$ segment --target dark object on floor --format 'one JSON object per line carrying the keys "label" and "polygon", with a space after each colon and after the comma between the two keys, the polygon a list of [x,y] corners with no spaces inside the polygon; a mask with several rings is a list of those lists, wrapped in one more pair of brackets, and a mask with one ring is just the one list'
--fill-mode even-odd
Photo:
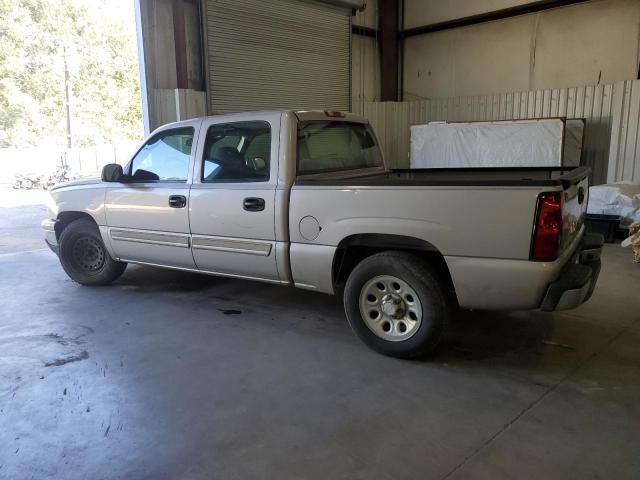
{"label": "dark object on floor", "polygon": [[586,214],[585,219],[585,226],[586,232],[603,234],[606,243],[614,243],[616,238],[616,233],[619,227],[620,221],[620,217],[616,215],[594,214]]}

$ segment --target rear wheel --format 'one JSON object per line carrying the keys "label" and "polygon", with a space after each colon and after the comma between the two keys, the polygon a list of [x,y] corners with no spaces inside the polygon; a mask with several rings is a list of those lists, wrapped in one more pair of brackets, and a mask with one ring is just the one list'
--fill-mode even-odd
{"label": "rear wheel", "polygon": [[88,219],[78,219],[69,224],[62,232],[59,239],[60,248],[59,253],[60,261],[63,268],[70,278],[83,285],[91,286],[106,285],[117,279],[126,269],[127,264],[113,259],[106,250],[98,229],[94,222]]}
{"label": "rear wheel", "polygon": [[370,256],[357,265],[350,275],[345,286],[344,299],[345,309],[350,326],[359,337],[370,347],[382,354],[403,358],[412,358],[427,354],[435,348],[441,338],[448,315],[446,297],[437,274],[419,256],[399,251],[389,251]]}

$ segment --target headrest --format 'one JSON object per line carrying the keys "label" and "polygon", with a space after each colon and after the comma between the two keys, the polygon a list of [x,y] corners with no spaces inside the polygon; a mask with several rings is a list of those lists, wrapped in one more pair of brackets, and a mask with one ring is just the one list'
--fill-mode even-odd
{"label": "headrest", "polygon": [[226,167],[241,168],[244,162],[244,158],[236,148],[229,146],[223,146],[216,150],[213,158],[220,166]]}

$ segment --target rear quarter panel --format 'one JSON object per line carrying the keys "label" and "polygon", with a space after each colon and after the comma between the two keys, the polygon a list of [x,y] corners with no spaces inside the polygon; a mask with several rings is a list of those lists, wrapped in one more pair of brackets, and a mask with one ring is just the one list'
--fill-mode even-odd
{"label": "rear quarter panel", "polygon": [[[371,233],[401,235],[417,238],[430,243],[444,256],[455,287],[459,306],[471,309],[537,309],[547,284],[555,278],[567,258],[562,258],[554,262],[529,262],[531,240],[537,197],[543,191],[550,191],[556,187],[441,187],[425,186],[419,187],[355,186],[346,188],[326,186],[300,185],[292,188],[290,210],[291,265],[294,282],[298,286],[333,293],[332,274],[333,257],[340,242],[351,235]],[[316,217],[321,229],[316,239],[310,240],[304,238],[300,231],[300,222],[306,216]]]}
{"label": "rear quarter panel", "polygon": [[[291,195],[290,218],[290,237],[292,243],[298,243],[337,246],[342,239],[354,234],[373,233],[404,235],[424,240],[432,244],[444,255],[528,260],[537,197],[543,188],[513,187],[351,187],[347,188],[303,185],[293,187]],[[310,241],[301,236],[299,222],[306,216],[316,217],[322,229],[316,240]]]}

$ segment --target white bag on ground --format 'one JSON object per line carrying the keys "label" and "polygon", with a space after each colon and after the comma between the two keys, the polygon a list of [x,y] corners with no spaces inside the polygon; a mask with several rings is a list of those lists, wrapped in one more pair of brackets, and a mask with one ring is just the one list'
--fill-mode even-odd
{"label": "white bag on ground", "polygon": [[636,221],[640,221],[640,184],[628,182],[615,183],[593,186],[589,190],[589,201],[587,209],[587,213],[592,214],[620,216],[622,226],[627,226]]}

